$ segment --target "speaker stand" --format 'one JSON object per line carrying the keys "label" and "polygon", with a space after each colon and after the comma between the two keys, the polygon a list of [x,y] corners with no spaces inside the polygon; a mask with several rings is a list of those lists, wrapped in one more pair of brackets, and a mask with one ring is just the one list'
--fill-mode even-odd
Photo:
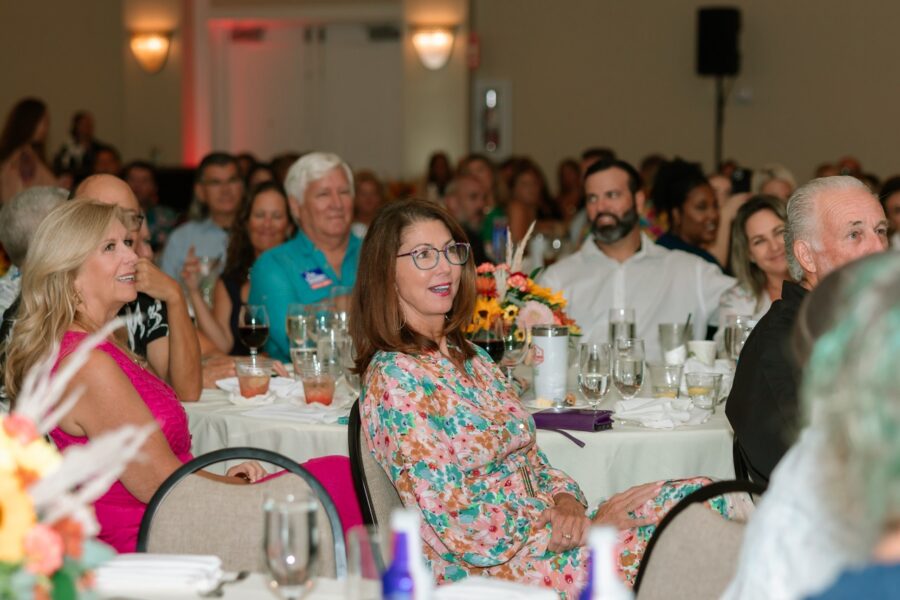
{"label": "speaker stand", "polygon": [[716,84],[715,125],[714,132],[714,163],[716,172],[721,171],[722,161],[722,153],[725,103],[724,76],[718,73],[715,80]]}

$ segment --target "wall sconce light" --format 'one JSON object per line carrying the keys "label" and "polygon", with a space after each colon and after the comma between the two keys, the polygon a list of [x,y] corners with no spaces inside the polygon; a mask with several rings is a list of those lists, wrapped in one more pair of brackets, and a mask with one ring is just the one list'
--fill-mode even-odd
{"label": "wall sconce light", "polygon": [[413,26],[412,41],[421,62],[428,70],[439,70],[449,61],[454,41],[455,27],[439,26]]}
{"label": "wall sconce light", "polygon": [[164,66],[167,60],[171,43],[172,32],[133,32],[130,37],[130,48],[142,69],[151,74],[159,72]]}

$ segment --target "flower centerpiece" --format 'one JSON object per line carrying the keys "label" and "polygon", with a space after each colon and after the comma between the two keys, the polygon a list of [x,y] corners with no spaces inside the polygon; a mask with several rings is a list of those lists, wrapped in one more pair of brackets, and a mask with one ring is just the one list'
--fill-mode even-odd
{"label": "flower centerpiece", "polygon": [[62,600],[91,597],[91,570],[112,556],[115,551],[91,537],[99,530],[90,504],[112,485],[152,431],[152,427],[127,426],[97,437],[87,445],[70,447],[63,455],[43,437],[53,429],[78,399],[78,393],[63,397],[68,382],[84,364],[92,348],[121,323],[115,321],[89,338],[71,355],[71,359],[53,375],[58,349],[31,370],[25,379],[12,413],[0,415],[0,600],[32,598]]}
{"label": "flower centerpiece", "polygon": [[535,280],[541,269],[536,269],[529,274],[523,273],[522,266],[525,249],[534,227],[533,222],[521,243],[516,246],[511,242],[509,229],[507,232],[507,251],[506,262],[501,264],[483,263],[476,268],[476,303],[472,319],[466,330],[468,336],[475,343],[483,346],[497,362],[504,353],[503,339],[525,344],[531,327],[537,324],[567,325],[571,336],[580,336],[581,332],[574,320],[569,317],[564,310],[567,302],[562,293],[537,284]]}

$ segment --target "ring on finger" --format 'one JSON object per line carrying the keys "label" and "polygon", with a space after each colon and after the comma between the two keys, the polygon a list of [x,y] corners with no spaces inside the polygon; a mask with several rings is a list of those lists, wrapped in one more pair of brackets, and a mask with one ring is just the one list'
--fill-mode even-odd
{"label": "ring on finger", "polygon": [[568,534],[563,534],[563,536],[562,536],[564,539],[571,540],[573,536],[572,535],[567,533]]}

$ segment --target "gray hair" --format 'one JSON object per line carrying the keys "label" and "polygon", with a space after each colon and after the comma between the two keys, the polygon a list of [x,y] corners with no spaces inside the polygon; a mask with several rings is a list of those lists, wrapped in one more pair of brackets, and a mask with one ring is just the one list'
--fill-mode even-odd
{"label": "gray hair", "polygon": [[348,164],[337,155],[332,153],[312,152],[301,157],[290,167],[285,178],[284,187],[288,195],[294,198],[301,206],[304,201],[304,195],[309,184],[322,178],[330,171],[335,168],[341,168],[349,183],[351,196],[355,196],[353,173]]}
{"label": "gray hair", "polygon": [[819,239],[820,222],[818,223],[816,207],[820,197],[827,193],[832,192],[857,189],[872,193],[862,181],[850,176],[832,176],[814,179],[799,188],[791,195],[787,205],[787,219],[784,232],[786,257],[791,277],[798,282],[802,280],[804,272],[794,253],[794,242],[800,240],[808,242],[816,249],[820,244]]}
{"label": "gray hair", "polygon": [[0,241],[8,254],[12,263],[17,266],[21,266],[25,259],[30,241],[41,222],[52,210],[67,200],[69,192],[62,188],[48,186],[30,187],[18,193],[0,208]]}

